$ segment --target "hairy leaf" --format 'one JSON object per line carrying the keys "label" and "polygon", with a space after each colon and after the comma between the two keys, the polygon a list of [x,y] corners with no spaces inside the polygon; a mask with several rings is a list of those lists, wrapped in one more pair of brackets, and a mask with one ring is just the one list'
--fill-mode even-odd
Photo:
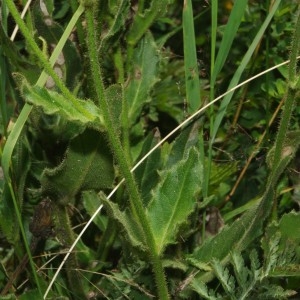
{"label": "hairy leaf", "polygon": [[[138,183],[140,188],[143,201],[146,207],[151,198],[151,194],[150,193],[153,188],[157,185],[159,178],[158,171],[161,167],[161,149],[159,148],[151,155],[147,159],[143,164],[139,166],[135,172],[135,177]],[[143,144],[142,152],[139,157],[138,161],[160,141],[160,136],[158,130],[154,135],[151,132],[146,138]]]}
{"label": "hairy leaf", "polygon": [[240,287],[245,287],[250,275],[250,271],[245,265],[244,259],[243,259],[242,255],[238,252],[234,251],[231,255],[232,263],[233,266],[236,279]]}
{"label": "hairy leaf", "polygon": [[294,240],[298,242],[300,241],[300,214],[294,211],[293,211],[288,214],[283,215],[279,223],[279,226],[282,238],[287,239]]}
{"label": "hairy leaf", "polygon": [[186,159],[188,152],[189,149],[194,146],[198,148],[199,148],[199,133],[200,123],[196,121],[191,125],[183,129],[181,133],[172,144],[171,152],[167,154],[166,164],[165,169],[170,168],[183,159]]}
{"label": "hairy leaf", "polygon": [[199,162],[198,152],[194,148],[189,151],[187,159],[180,162],[173,166],[174,167],[162,173],[160,183],[154,191],[153,193],[153,197],[147,209],[147,214],[154,236],[158,253],[162,253],[166,245],[175,241],[177,231],[180,224],[184,223],[189,215],[194,209],[196,201],[196,195],[200,192],[202,167]]}
{"label": "hairy leaf", "polygon": [[112,13],[114,17],[113,21],[106,35],[102,38],[100,46],[100,51],[103,52],[103,51],[107,51],[111,43],[110,42],[117,33],[124,28],[124,26],[126,19],[128,15],[129,7],[130,2],[127,0],[120,0],[122,1],[118,1],[118,6],[113,9]]}
{"label": "hairy leaf", "polygon": [[121,122],[120,118],[121,118],[122,105],[123,95],[123,91],[120,85],[115,84],[108,87],[105,91],[109,108],[110,115],[117,132],[121,134]]}
{"label": "hairy leaf", "polygon": [[155,83],[157,81],[158,59],[157,49],[153,38],[149,32],[140,42],[139,46],[134,53],[133,62],[133,69],[128,86],[125,89],[125,99],[128,103],[128,118],[132,125],[135,123],[142,110],[143,106],[150,101],[149,97],[149,93],[152,87]]}
{"label": "hairy leaf", "polygon": [[104,195],[102,195],[101,198],[103,202],[105,207],[113,218],[119,222],[125,231],[132,245],[139,248],[139,249],[146,250],[147,248],[144,238],[142,228],[135,222],[135,218],[132,217],[130,212],[127,210],[124,212],[119,209],[118,205],[109,200],[108,201]]}
{"label": "hairy leaf", "polygon": [[56,92],[45,89],[38,86],[30,86],[24,83],[22,87],[22,92],[27,102],[42,108],[46,114],[57,114],[69,121],[81,124],[85,126],[92,126],[95,128],[102,128],[103,122],[100,111],[96,105],[92,101],[88,100],[82,100],[78,99],[76,102],[76,105],[69,100],[64,97],[60,94]]}
{"label": "hairy leaf", "polygon": [[208,288],[203,282],[199,281],[193,281],[192,284],[193,289],[202,297],[205,299],[212,300],[217,300],[222,299],[219,295],[217,296],[213,290],[209,290]]}
{"label": "hairy leaf", "polygon": [[230,273],[228,269],[222,266],[220,261],[213,259],[211,264],[217,277],[222,285],[227,295],[229,295],[231,299],[236,299],[235,292],[236,294],[235,288],[236,290],[235,281],[235,280],[231,274],[230,276]]}
{"label": "hairy leaf", "polygon": [[152,1],[151,2],[151,6],[147,9],[146,9],[141,13],[139,9],[138,12],[135,16],[133,22],[133,23],[128,34],[127,39],[128,44],[133,45],[135,45],[154,21],[157,16],[162,15],[166,10],[167,6],[170,2],[170,0],[154,0]]}
{"label": "hairy leaf", "polygon": [[53,169],[47,169],[44,171],[41,179],[43,192],[48,193],[60,198],[59,200],[63,203],[69,202],[79,191],[93,189],[97,190],[111,188],[114,177],[114,170],[112,164],[112,157],[105,138],[102,134],[88,128],[86,131],[71,141],[66,154],[66,157],[60,165]]}

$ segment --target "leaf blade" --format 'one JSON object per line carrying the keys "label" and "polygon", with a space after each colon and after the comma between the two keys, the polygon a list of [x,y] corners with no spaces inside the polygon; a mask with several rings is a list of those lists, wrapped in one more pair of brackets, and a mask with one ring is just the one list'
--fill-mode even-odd
{"label": "leaf blade", "polygon": [[200,190],[200,175],[202,171],[202,167],[199,162],[198,154],[195,148],[190,150],[189,154],[187,159],[180,162],[170,169],[162,174],[161,182],[154,191],[152,200],[150,202],[146,212],[152,229],[155,234],[155,240],[157,248],[157,252],[161,255],[166,245],[173,242],[178,228],[186,219],[193,210],[195,205],[195,196]]}

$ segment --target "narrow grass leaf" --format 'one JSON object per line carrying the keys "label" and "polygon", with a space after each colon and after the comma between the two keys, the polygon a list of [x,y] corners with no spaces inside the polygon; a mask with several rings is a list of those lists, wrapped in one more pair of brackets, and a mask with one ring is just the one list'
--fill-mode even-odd
{"label": "narrow grass leaf", "polygon": [[25,123],[33,107],[28,104],[25,104],[8,138],[4,148],[2,156],[1,163],[3,170],[4,175],[6,180],[9,181],[10,176],[9,175],[9,169],[11,160],[11,156],[13,152],[13,150],[22,131]]}
{"label": "narrow grass leaf", "polygon": [[191,113],[195,112],[200,106],[201,102],[200,93],[200,82],[199,77],[197,56],[196,51],[196,47],[194,27],[193,9],[191,0],[185,0],[183,8],[183,31],[184,53],[185,75],[186,90],[186,94],[188,106],[188,112]]}
{"label": "narrow grass leaf", "polygon": [[158,253],[161,255],[167,244],[175,242],[176,235],[179,225],[187,221],[187,218],[193,210],[195,206],[197,193],[199,193],[201,185],[201,177],[202,167],[199,162],[199,155],[195,148],[190,150],[190,151],[187,159],[180,162],[170,169],[162,173],[160,183],[154,191],[153,193],[153,197],[147,209],[147,214],[154,236]]}
{"label": "narrow grass leaf", "polygon": [[[268,15],[255,37],[234,75],[229,85],[228,90],[229,90],[238,84],[242,74],[251,58],[256,48],[264,34],[274,15],[281,1],[282,0],[276,0],[273,5]],[[234,92],[232,92],[225,96],[219,108],[213,127],[211,139],[211,145],[214,140],[220,125],[226,112],[227,107],[230,102]]]}
{"label": "narrow grass leaf", "polygon": [[231,11],[228,22],[227,22],[223,36],[217,56],[214,66],[212,75],[211,80],[211,85],[214,85],[216,80],[217,76],[223,67],[229,53],[232,44],[235,37],[243,16],[246,7],[248,2],[247,0],[241,0],[236,2],[235,0],[233,8]]}

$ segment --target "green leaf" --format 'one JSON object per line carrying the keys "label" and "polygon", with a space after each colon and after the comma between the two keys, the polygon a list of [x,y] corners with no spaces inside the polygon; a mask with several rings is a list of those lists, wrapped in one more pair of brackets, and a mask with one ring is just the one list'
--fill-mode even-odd
{"label": "green leaf", "polygon": [[183,8],[183,34],[184,54],[185,76],[186,92],[187,102],[189,106],[188,111],[189,113],[193,113],[201,106],[200,84],[197,58],[196,47],[195,35],[193,15],[192,0],[185,0]]}
{"label": "green leaf", "polygon": [[[211,262],[211,259],[215,258],[225,263],[228,260],[230,252],[234,250],[237,251],[241,251],[253,240],[257,233],[256,231],[260,228],[258,223],[255,217],[257,214],[257,205],[255,207],[249,210],[237,220],[230,226],[224,227],[221,232],[211,239],[206,241],[200,248],[196,249],[192,255],[188,258],[187,258],[193,265],[193,261],[198,260],[203,263]],[[201,277],[203,273],[197,276]],[[190,257],[193,259],[190,261]]]}
{"label": "green leaf", "polygon": [[157,253],[161,254],[166,246],[166,245],[175,241],[177,231],[179,226],[186,221],[188,216],[194,209],[196,201],[196,195],[200,192],[202,167],[199,162],[199,157],[195,147],[189,151],[187,159],[180,162],[161,174],[161,178],[160,183],[154,191],[153,193],[153,197],[147,209],[147,214],[152,230],[153,231],[157,249]]}
{"label": "green leaf", "polygon": [[[233,77],[228,87],[228,91],[229,90],[237,85],[241,77],[257,46],[261,41],[262,38],[278,7],[281,1],[282,0],[276,0],[272,6],[264,22],[257,33],[247,51]],[[229,104],[234,93],[233,92],[226,95],[222,101],[213,125],[211,137],[211,141],[214,141],[220,125],[224,117],[227,108]],[[221,60],[219,64],[221,65]]]}
{"label": "green leaf", "polygon": [[131,216],[131,213],[127,210],[123,213],[119,208],[119,206],[111,201],[106,199],[107,198],[103,195],[102,194],[101,199],[105,207],[108,211],[108,212],[111,216],[112,217],[119,222],[125,231],[132,245],[142,250],[147,250],[147,247],[145,242],[142,228],[136,223],[135,218]]}
{"label": "green leaf", "polygon": [[199,295],[205,299],[212,300],[217,300],[221,299],[218,295],[217,297],[215,293],[213,290],[209,290],[208,288],[203,282],[199,281],[193,280],[191,284],[193,288]]}
{"label": "green leaf", "polygon": [[21,90],[27,102],[42,108],[46,114],[57,114],[69,121],[96,128],[102,128],[103,122],[100,111],[96,105],[92,101],[88,100],[77,100],[76,105],[69,100],[65,98],[60,94],[56,92],[47,90],[47,89],[36,86],[30,86],[23,82]]}
{"label": "green leaf", "polygon": [[226,25],[222,40],[220,44],[218,53],[213,70],[213,73],[211,79],[212,84],[214,85],[216,80],[217,76],[223,67],[227,58],[234,39],[236,37],[236,33],[239,27],[247,5],[248,0],[241,0],[235,2]]}
{"label": "green leaf", "polygon": [[112,39],[119,31],[124,29],[125,23],[126,20],[128,16],[129,6],[130,2],[127,0],[120,0],[122,1],[117,1],[119,2],[117,7],[111,12],[114,16],[113,21],[106,35],[101,39],[100,50],[101,52],[106,51],[109,47],[111,43],[110,42]]}
{"label": "green leaf", "polygon": [[250,276],[250,271],[245,265],[245,263],[241,253],[234,251],[233,251],[231,255],[232,263],[234,270],[235,275],[237,282],[240,287],[246,287],[247,282]]}
{"label": "green leaf", "polygon": [[[66,85],[71,91],[75,88],[78,83],[79,76],[82,71],[82,66],[81,59],[74,43],[70,39],[66,39],[58,60],[56,60],[55,68],[59,68],[64,79]],[[42,11],[39,3],[35,3],[33,7],[34,13],[34,19],[37,32],[37,35],[42,36],[49,46],[52,47],[58,44],[64,33],[67,30],[54,20],[52,17],[48,16],[48,21],[52,24],[49,26],[45,21],[45,15]],[[48,11],[51,15],[51,11],[48,6]],[[45,1],[48,5],[51,1]]]}
{"label": "green leaf", "polygon": [[150,101],[149,94],[151,89],[157,80],[158,60],[157,48],[153,39],[150,33],[141,40],[138,47],[134,53],[133,58],[133,69],[128,86],[125,89],[125,99],[128,103],[128,118],[131,125],[135,124],[135,123],[141,112],[143,107],[146,103]]}
{"label": "green leaf", "polygon": [[279,223],[280,233],[281,231],[281,237],[284,239],[288,239],[298,241],[300,240],[300,214],[294,211],[290,212],[290,213],[283,215]]}
{"label": "green leaf", "polygon": [[170,0],[154,0],[152,1],[151,2],[150,7],[142,12],[141,13],[140,8],[138,12],[134,17],[134,19],[132,25],[128,34],[127,39],[128,44],[134,46],[139,40],[151,25],[154,21],[157,16],[163,14],[167,9],[167,5],[169,4]]}
{"label": "green leaf", "polygon": [[47,169],[43,172],[41,180],[42,188],[45,193],[54,194],[63,203],[69,202],[79,191],[95,189],[96,190],[111,188],[114,178],[114,171],[112,161],[112,156],[108,147],[106,139],[104,135],[88,128],[86,131],[71,141],[66,153],[66,157],[60,165],[53,169]]}
{"label": "green leaf", "polygon": [[19,225],[17,221],[17,217],[12,197],[7,183],[4,184],[3,192],[1,193],[0,210],[0,225],[1,233],[3,233],[8,241],[9,242],[14,245],[18,245],[20,241],[19,229]]}
{"label": "green leaf", "polygon": [[212,266],[216,275],[223,287],[226,294],[230,296],[230,299],[237,299],[235,296],[236,288],[235,284],[235,280],[234,278],[230,273],[228,269],[223,267],[220,261],[218,260],[213,259],[211,263]]}
{"label": "green leaf", "polygon": [[197,148],[199,147],[199,133],[200,123],[196,121],[192,125],[185,128],[183,130],[180,134],[172,144],[172,147],[170,152],[168,152],[167,156],[167,160],[165,168],[167,169],[170,168],[183,159],[186,159],[187,155],[189,149],[194,146]]}
{"label": "green leaf", "polygon": [[[135,177],[139,186],[144,204],[146,207],[149,202],[151,198],[151,194],[150,193],[153,188],[157,185],[159,178],[158,171],[161,167],[161,149],[159,148],[153,153],[147,159],[143,164],[139,166],[135,172]],[[160,141],[160,136],[158,130],[154,135],[151,133],[147,136],[143,144],[143,147],[140,155],[137,161],[138,161]]]}

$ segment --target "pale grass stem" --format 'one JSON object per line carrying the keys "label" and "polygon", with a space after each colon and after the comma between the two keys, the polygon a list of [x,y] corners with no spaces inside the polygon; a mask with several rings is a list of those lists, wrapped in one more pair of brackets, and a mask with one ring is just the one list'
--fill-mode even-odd
{"label": "pale grass stem", "polygon": [[[30,4],[31,4],[32,0],[28,0],[26,4],[23,9],[22,13],[21,14],[21,18],[23,19],[26,13],[29,8]],[[18,31],[19,27],[20,26],[16,25],[12,34],[10,38],[11,41],[13,41]]]}
{"label": "pale grass stem", "polygon": [[[288,60],[287,61],[272,67],[244,81],[213,100],[198,110],[190,116],[174,129],[166,136],[145,155],[131,170],[131,172],[134,172],[150,155],[168,139],[175,133],[188,124],[202,113],[209,107],[221,99],[228,94],[236,90],[244,85],[265,74],[271,71],[287,64],[291,61]],[[65,256],[63,260],[54,275],[42,299],[46,299],[46,298],[54,283],[59,273],[78,242],[83,235],[86,230],[103,207],[102,203],[91,217],[77,237]],[[110,199],[118,189],[124,182],[124,177],[106,198]],[[296,58],[299,59],[300,55]]]}

